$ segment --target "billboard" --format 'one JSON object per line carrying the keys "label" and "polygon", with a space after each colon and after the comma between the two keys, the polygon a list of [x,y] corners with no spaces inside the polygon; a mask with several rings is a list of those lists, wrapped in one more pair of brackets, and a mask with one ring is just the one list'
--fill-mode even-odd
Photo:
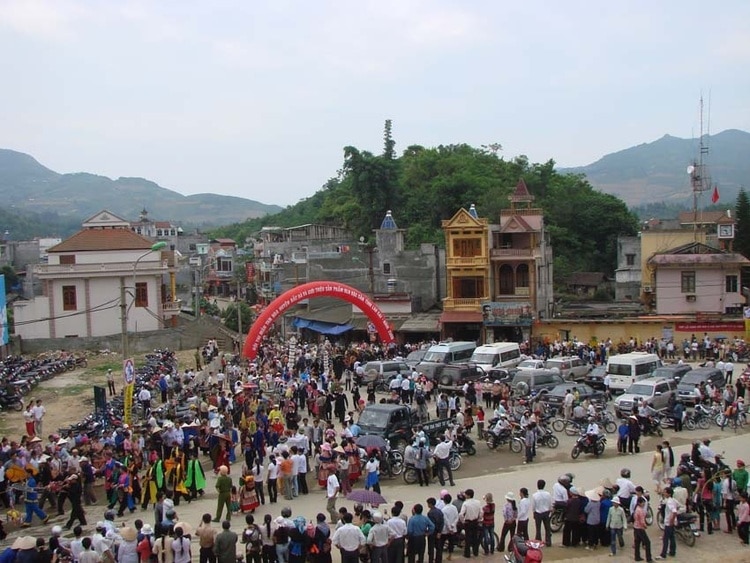
{"label": "billboard", "polygon": [[9,330],[7,316],[7,310],[5,286],[5,276],[0,273],[0,327],[1,331],[0,340],[0,345],[7,345],[9,342]]}
{"label": "billboard", "polygon": [[482,317],[484,326],[531,326],[533,319],[531,302],[486,302],[482,304]]}

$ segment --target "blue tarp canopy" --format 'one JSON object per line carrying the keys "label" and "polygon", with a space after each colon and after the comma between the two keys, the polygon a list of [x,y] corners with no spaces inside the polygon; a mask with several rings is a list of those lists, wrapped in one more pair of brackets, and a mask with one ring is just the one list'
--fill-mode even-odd
{"label": "blue tarp canopy", "polygon": [[320,321],[304,319],[299,317],[295,317],[292,323],[295,328],[305,328],[319,333],[337,335],[352,330],[354,327],[350,324],[337,324]]}

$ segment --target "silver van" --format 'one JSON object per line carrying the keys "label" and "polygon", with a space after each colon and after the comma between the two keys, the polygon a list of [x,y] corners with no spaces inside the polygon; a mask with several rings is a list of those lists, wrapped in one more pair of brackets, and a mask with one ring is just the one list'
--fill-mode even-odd
{"label": "silver van", "polygon": [[424,357],[416,367],[417,372],[423,374],[429,379],[433,379],[437,368],[441,365],[468,362],[477,346],[475,342],[469,341],[458,341],[456,342],[441,342],[430,347]]}

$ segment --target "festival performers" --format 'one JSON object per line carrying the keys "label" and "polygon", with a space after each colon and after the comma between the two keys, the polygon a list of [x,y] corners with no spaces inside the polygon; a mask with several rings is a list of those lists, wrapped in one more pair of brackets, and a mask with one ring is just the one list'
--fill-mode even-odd
{"label": "festival performers", "polygon": [[244,477],[244,483],[240,490],[240,509],[242,513],[253,512],[260,505],[256,489],[254,475],[249,474]]}
{"label": "festival performers", "polygon": [[145,510],[149,504],[156,505],[157,501],[158,493],[164,491],[166,484],[165,468],[162,459],[158,457],[153,457],[151,463],[144,476],[141,489],[141,508]]}
{"label": "festival performers", "polygon": [[187,465],[184,484],[189,493],[189,500],[195,499],[198,495],[203,496],[206,484],[205,474],[201,463],[199,459],[197,450],[191,452]]}
{"label": "festival performers", "polygon": [[166,487],[174,492],[174,502],[175,506],[179,506],[182,496],[189,502],[192,500],[185,485],[185,457],[179,446],[175,445],[171,448],[169,458],[165,461],[166,475]]}

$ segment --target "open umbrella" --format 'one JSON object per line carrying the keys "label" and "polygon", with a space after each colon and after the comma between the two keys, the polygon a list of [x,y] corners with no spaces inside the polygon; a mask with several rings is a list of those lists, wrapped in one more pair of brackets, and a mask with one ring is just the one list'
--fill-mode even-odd
{"label": "open umbrella", "polygon": [[387,501],[383,496],[371,490],[359,489],[351,491],[346,497],[347,499],[364,504],[376,505],[385,504]]}
{"label": "open umbrella", "polygon": [[377,448],[381,449],[385,448],[387,444],[384,438],[380,436],[376,435],[364,435],[357,437],[356,442],[357,446],[365,449],[372,448]]}

